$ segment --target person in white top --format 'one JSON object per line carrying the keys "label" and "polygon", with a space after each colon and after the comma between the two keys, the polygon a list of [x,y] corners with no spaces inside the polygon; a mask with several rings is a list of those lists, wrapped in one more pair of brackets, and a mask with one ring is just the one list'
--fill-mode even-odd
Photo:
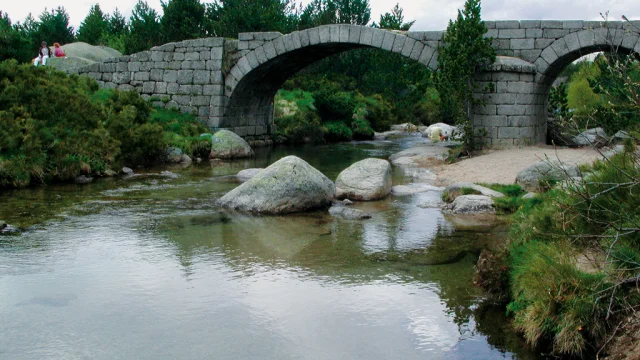
{"label": "person in white top", "polygon": [[45,41],[44,40],[41,44],[38,55],[33,61],[34,66],[38,66],[41,62],[42,65],[46,65],[47,59],[48,59],[50,55],[50,51]]}

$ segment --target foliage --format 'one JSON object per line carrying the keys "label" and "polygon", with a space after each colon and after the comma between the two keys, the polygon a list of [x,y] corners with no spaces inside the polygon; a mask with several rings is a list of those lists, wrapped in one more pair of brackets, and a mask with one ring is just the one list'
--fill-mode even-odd
{"label": "foliage", "polygon": [[337,22],[343,24],[362,25],[366,25],[370,22],[371,10],[368,0],[331,0],[336,4],[337,12]]}
{"label": "foliage", "polygon": [[335,2],[331,0],[311,0],[300,12],[298,23],[298,28],[302,30],[323,25],[338,23],[337,12],[337,6]]}
{"label": "foliage", "polygon": [[442,109],[441,113],[446,123],[454,123],[462,129],[465,135],[463,141],[467,150],[473,150],[475,146],[474,139],[475,135],[470,117],[471,108],[473,104],[472,87],[474,77],[485,68],[495,62],[495,51],[491,45],[492,39],[482,37],[488,31],[480,16],[481,10],[480,0],[467,0],[463,10],[459,10],[456,21],[450,21],[444,37],[445,46],[441,47],[438,54],[438,71],[436,75],[436,87],[440,96]]}
{"label": "foliage", "polygon": [[13,25],[7,13],[0,12],[0,61],[8,59],[16,59],[21,62],[27,62],[31,60],[32,56],[31,46],[29,39],[19,26]]}
{"label": "foliage", "polygon": [[159,17],[156,11],[152,8],[143,0],[139,0],[134,7],[130,20],[129,27],[130,33],[125,39],[125,53],[130,54],[150,49],[151,47],[162,44],[162,27],[159,21]]}
{"label": "foliage", "polygon": [[368,113],[366,106],[356,107],[352,117],[351,126],[353,138],[357,140],[368,139],[372,139],[374,136],[374,131],[366,117]]}
{"label": "foliage", "polygon": [[202,37],[205,33],[204,24],[205,26],[205,6],[198,0],[169,0],[166,2],[161,2],[163,10],[163,15],[160,22],[162,26],[162,30],[165,42],[174,42]]}
{"label": "foliage", "polygon": [[45,9],[39,18],[39,22],[35,23],[35,31],[30,36],[32,43],[34,53],[36,53],[42,41],[47,41],[50,46],[54,41],[62,44],[66,44],[74,42],[75,38],[73,27],[69,25],[70,18],[64,7],[59,7],[49,12]]}
{"label": "foliage", "polygon": [[325,139],[330,142],[350,141],[353,137],[353,132],[348,125],[341,121],[331,121],[324,124],[326,130]]}
{"label": "foliage", "polygon": [[123,34],[127,33],[128,29],[126,20],[117,8],[116,8],[112,14],[106,16],[107,22],[107,33],[112,36],[119,36]]}
{"label": "foliage", "polygon": [[380,16],[379,24],[374,23],[374,27],[378,27],[384,29],[407,31],[412,27],[415,21],[413,21],[406,23],[404,21],[403,9],[399,6],[398,2],[391,11],[390,13],[388,12]]}
{"label": "foliage", "polygon": [[85,42],[92,45],[97,45],[103,35],[107,31],[109,22],[107,18],[100,8],[99,4],[95,4],[90,10],[88,15],[81,24],[78,30],[77,39],[79,41]]}
{"label": "foliage", "polygon": [[235,38],[241,32],[279,31],[283,33],[288,33],[295,29],[297,24],[297,18],[294,12],[294,8],[295,4],[289,0],[265,0],[261,1],[245,0],[227,0],[223,1],[215,1],[208,6],[206,12],[208,34],[212,36],[231,37]]}

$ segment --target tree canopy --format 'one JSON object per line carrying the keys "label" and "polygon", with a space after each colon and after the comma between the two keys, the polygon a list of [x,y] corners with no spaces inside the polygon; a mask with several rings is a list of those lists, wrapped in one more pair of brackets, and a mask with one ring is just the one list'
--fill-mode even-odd
{"label": "tree canopy", "polygon": [[88,15],[81,24],[78,30],[77,40],[94,45],[98,44],[104,32],[106,32],[108,28],[108,19],[102,11],[98,3],[91,7]]}

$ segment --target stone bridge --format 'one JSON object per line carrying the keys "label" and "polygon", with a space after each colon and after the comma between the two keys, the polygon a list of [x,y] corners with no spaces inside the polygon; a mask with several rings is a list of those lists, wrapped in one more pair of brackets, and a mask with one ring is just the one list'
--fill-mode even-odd
{"label": "stone bridge", "polygon": [[[400,54],[437,70],[437,48],[442,45],[443,31],[422,31],[399,32],[352,25],[327,25],[283,35],[276,32],[240,33],[238,39],[206,38],[166,44],[141,53],[111,59],[81,68],[77,72],[94,78],[104,87],[138,91],[156,106],[172,108],[195,114],[213,130],[224,128],[232,130],[255,144],[268,143],[275,132],[273,104],[276,92],[287,79],[313,62],[338,53],[359,48],[376,48]],[[474,96],[485,100],[485,105],[473,109],[474,128],[486,130],[485,143],[497,145],[517,145],[544,141],[546,134],[547,104],[548,94],[553,81],[565,66],[586,54],[602,51],[640,52],[639,22],[555,21],[487,21],[488,33],[499,56],[491,68],[476,79],[477,90]]]}

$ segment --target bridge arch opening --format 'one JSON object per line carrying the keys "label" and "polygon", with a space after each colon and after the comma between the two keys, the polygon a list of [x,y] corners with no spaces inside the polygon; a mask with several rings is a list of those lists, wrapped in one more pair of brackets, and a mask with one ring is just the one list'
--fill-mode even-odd
{"label": "bridge arch opening", "polygon": [[287,80],[303,69],[316,62],[337,54],[356,49],[370,48],[393,52],[432,68],[436,66],[436,46],[400,33],[367,27],[351,25],[327,25],[282,36],[267,42],[253,49],[240,58],[227,74],[225,81],[224,114],[219,118],[218,128],[231,128],[242,136],[249,136],[274,133],[274,99],[277,92]]}

